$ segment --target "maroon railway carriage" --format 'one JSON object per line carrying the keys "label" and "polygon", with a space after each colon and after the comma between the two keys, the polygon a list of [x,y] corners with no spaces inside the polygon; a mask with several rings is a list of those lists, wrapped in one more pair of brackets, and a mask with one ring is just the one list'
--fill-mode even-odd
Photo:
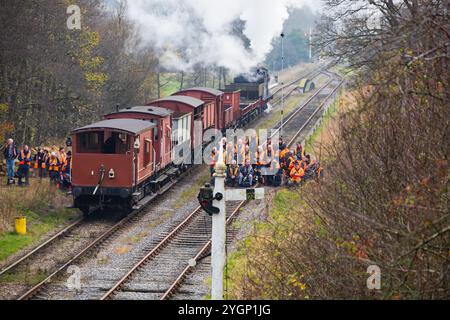
{"label": "maroon railway carriage", "polygon": [[150,189],[150,183],[155,172],[155,163],[153,147],[156,124],[149,121],[134,119],[109,119],[76,129],[72,132],[73,150],[73,159],[72,176],[74,205],[86,214],[90,212],[90,207],[98,205],[118,206],[130,211],[135,203],[143,198]]}
{"label": "maroon railway carriage", "polygon": [[180,91],[174,94],[174,96],[189,96],[203,101],[209,105],[214,112],[214,128],[221,130],[225,128],[223,98],[224,92],[216,89],[204,87],[195,87]]}
{"label": "maroon railway carriage", "polygon": [[174,111],[164,108],[152,106],[136,106],[134,107],[129,107],[110,114],[105,115],[105,119],[120,119],[124,118],[145,120],[154,123],[156,126],[153,133],[154,139],[152,146],[154,153],[154,159],[155,170],[160,170],[165,168],[172,163],[172,116]]}
{"label": "maroon railway carriage", "polygon": [[226,129],[231,127],[236,126],[237,122],[241,115],[240,102],[240,90],[236,91],[230,92],[225,92],[223,97],[224,123],[224,128]]}
{"label": "maroon railway carriage", "polygon": [[[201,141],[200,137],[195,137],[194,124],[195,121],[201,121],[203,129],[202,133],[209,128],[214,127],[214,111],[212,103],[206,103],[203,101],[193,97],[187,96],[169,96],[169,97],[153,101],[148,104],[148,106],[156,106],[174,111],[173,118],[173,130],[181,129],[184,130],[184,136],[190,140],[192,149],[196,147],[195,142]],[[179,136],[183,132],[178,132]],[[177,143],[176,138],[174,143]]]}

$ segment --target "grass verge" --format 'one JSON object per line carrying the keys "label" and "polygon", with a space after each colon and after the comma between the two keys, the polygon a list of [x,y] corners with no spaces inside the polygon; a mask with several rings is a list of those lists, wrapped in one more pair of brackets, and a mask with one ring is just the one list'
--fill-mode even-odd
{"label": "grass verge", "polygon": [[[227,299],[246,299],[246,287],[244,284],[248,282],[257,283],[260,281],[252,272],[248,265],[248,258],[258,251],[264,252],[265,239],[269,238],[273,239],[273,242],[282,241],[287,235],[291,227],[297,224],[293,224],[293,218],[289,213],[296,211],[303,201],[299,192],[295,191],[299,189],[282,189],[277,190],[272,200],[272,204],[266,221],[251,221],[254,232],[237,245],[237,250],[231,254],[227,260],[226,268],[228,292]],[[269,288],[266,292],[260,292],[259,299],[277,299],[271,295]],[[268,253],[276,259],[280,256],[280,252],[275,252]]]}
{"label": "grass verge", "polygon": [[[0,203],[0,263],[13,254],[26,247],[37,243],[47,234],[60,226],[69,220],[78,217],[79,213],[77,210],[67,209],[66,205],[70,204],[70,200],[62,193],[54,188],[46,181],[39,182],[38,180],[30,179],[31,186],[22,188],[16,186],[12,187],[0,186],[0,197],[2,200]],[[14,230],[15,218],[20,216],[26,217],[27,221],[27,235],[17,235]]]}
{"label": "grass verge", "polygon": [[[266,200],[269,204],[269,213],[266,221],[254,220],[246,223],[251,223],[251,234],[237,244],[236,249],[229,257],[226,265],[228,277],[228,299],[285,299],[290,298],[310,299],[308,286],[304,278],[306,270],[299,268],[295,270],[289,269],[279,262],[285,259],[283,251],[298,239],[302,232],[298,231],[314,230],[319,236],[325,236],[325,230],[321,224],[321,220],[310,214],[304,201],[302,194],[310,191],[308,183],[300,188],[281,189],[276,191],[273,198],[267,197]],[[328,109],[320,126],[307,142],[306,151],[313,155],[318,145],[327,140],[336,119],[336,115],[342,106],[343,100],[340,98]],[[280,287],[284,290],[272,290]],[[254,262],[257,256],[258,262]]]}

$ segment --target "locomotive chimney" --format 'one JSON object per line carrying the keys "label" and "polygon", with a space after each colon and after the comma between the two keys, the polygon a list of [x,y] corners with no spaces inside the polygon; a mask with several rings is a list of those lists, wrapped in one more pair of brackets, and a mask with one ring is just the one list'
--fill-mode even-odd
{"label": "locomotive chimney", "polygon": [[116,112],[119,112],[119,106],[121,105],[117,104],[116,105]]}

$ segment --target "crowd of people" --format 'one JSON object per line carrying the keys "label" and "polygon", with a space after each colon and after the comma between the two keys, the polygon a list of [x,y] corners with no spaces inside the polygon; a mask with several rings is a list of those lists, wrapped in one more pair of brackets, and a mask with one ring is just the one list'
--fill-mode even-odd
{"label": "crowd of people", "polygon": [[296,148],[292,150],[284,143],[283,138],[279,138],[278,146],[274,147],[270,138],[262,145],[257,146],[258,140],[256,137],[252,139],[248,138],[238,140],[237,145],[222,138],[222,148],[219,146],[212,149],[210,163],[210,170],[212,178],[212,183],[214,183],[215,166],[219,158],[220,149],[223,153],[223,160],[226,165],[226,185],[229,187],[240,187],[247,188],[258,184],[277,187],[283,184],[290,185],[297,185],[309,179],[315,179],[321,177],[323,173],[319,162],[311,159],[310,155],[306,154],[302,145],[297,143]]}
{"label": "crowd of people", "polygon": [[[72,156],[71,151],[66,151],[64,147],[59,148],[55,147],[49,148],[41,147],[31,150],[28,145],[24,145],[20,150],[16,145],[12,139],[7,139],[4,149],[4,157],[6,161],[7,173],[7,185],[12,185],[16,184],[16,177],[18,186],[28,186],[31,169],[33,169],[33,174],[41,180],[47,178],[54,184],[62,189],[66,189],[70,188],[71,182],[71,172]],[[16,171],[16,161],[18,161],[18,166]]]}
{"label": "crowd of people", "polygon": [[[283,137],[279,139],[278,146],[274,147],[270,138],[262,145],[258,146],[256,137],[252,138],[239,139],[236,145],[232,142],[227,142],[225,138],[221,140],[222,148],[218,146],[212,149],[210,160],[210,170],[213,184],[214,182],[215,165],[219,159],[219,149],[223,152],[222,159],[226,165],[226,184],[230,187],[251,187],[258,183],[262,185],[278,187],[283,184],[292,185],[300,184],[309,179],[315,179],[322,176],[322,169],[319,162],[311,159],[310,155],[306,154],[302,145],[298,142],[296,148],[291,150],[284,142]],[[64,147],[56,148],[49,148],[39,147],[32,150],[25,144],[20,151],[15,145],[13,139],[8,139],[4,149],[4,156],[6,160],[7,172],[7,185],[16,184],[15,177],[19,186],[29,185],[30,169],[33,169],[33,174],[40,179],[48,178],[53,183],[62,189],[68,189],[71,185],[71,174],[72,156],[71,151],[66,151]],[[15,162],[18,161],[18,167],[15,171]]]}

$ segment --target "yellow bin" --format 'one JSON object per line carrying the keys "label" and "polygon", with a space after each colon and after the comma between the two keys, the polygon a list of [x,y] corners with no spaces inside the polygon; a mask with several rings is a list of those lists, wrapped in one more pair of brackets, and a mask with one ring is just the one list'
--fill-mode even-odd
{"label": "yellow bin", "polygon": [[15,225],[16,233],[20,235],[26,235],[26,217],[19,217],[15,219]]}

